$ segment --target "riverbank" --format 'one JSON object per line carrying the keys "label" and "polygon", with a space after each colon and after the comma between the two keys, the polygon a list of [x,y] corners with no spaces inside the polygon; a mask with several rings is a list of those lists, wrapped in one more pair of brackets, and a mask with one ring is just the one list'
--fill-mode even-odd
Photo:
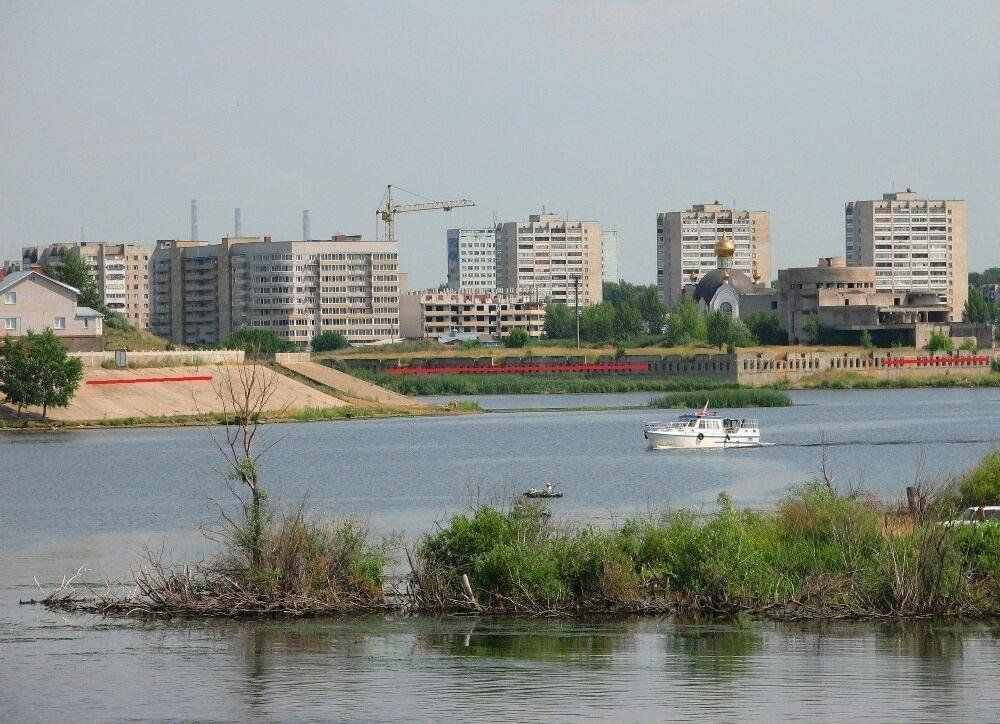
{"label": "riverbank", "polygon": [[[38,432],[53,430],[159,427],[181,427],[225,424],[227,417],[222,413],[213,412],[200,415],[131,416],[119,418],[105,418],[94,420],[69,420],[25,418],[0,418],[0,430],[7,432],[29,431]],[[270,412],[255,418],[262,423],[272,424],[400,417],[418,417],[477,412],[483,411],[477,403],[473,401],[460,401],[440,407],[419,409],[347,406],[331,408],[307,408]]]}
{"label": "riverbank", "polygon": [[978,377],[960,374],[922,377],[905,375],[893,378],[882,378],[847,372],[817,374],[794,383],[782,382],[759,386],[746,385],[703,378],[628,377],[616,375],[588,376],[577,374],[520,375],[512,374],[478,375],[403,375],[376,374],[354,369],[348,371],[354,376],[402,394],[416,396],[465,395],[566,394],[652,392],[683,392],[717,390],[862,389],[888,389],[1000,387],[1000,372]]}

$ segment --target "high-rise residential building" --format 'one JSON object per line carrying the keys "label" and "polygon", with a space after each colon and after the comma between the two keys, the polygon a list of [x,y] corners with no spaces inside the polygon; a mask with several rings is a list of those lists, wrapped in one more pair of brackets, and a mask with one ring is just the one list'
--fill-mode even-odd
{"label": "high-rise residential building", "polygon": [[708,204],[696,204],[686,211],[658,213],[657,218],[657,282],[663,301],[668,305],[673,305],[679,300],[685,285],[697,283],[703,275],[715,270],[717,265],[714,250],[717,241],[725,234],[736,244],[731,266],[751,277],[756,274],[768,284],[771,277],[770,240],[770,212],[726,209],[723,204],[716,202]]}
{"label": "high-rise residential building", "polygon": [[618,254],[619,250],[618,232],[615,230],[604,230],[601,235],[602,249],[602,278],[604,282],[618,283],[620,281],[619,260]]}
{"label": "high-rise residential building", "polygon": [[371,342],[399,337],[399,299],[398,244],[394,241],[365,241],[359,236],[336,236],[328,240],[271,242],[269,237],[224,238],[220,244],[177,241],[160,241],[151,261],[152,331],[183,344],[213,345],[233,331],[244,327],[269,329],[293,344],[306,345],[321,331],[340,332],[352,342]]}
{"label": "high-rise residential building", "polygon": [[111,311],[116,312],[141,329],[149,327],[149,260],[154,250],[154,246],[134,243],[90,242],[59,243],[22,249],[22,265],[26,268],[35,262],[42,266],[58,267],[61,263],[61,254],[74,250],[88,266],[97,283],[104,303]]}
{"label": "high-rise residential building", "polygon": [[594,221],[570,221],[553,214],[530,215],[528,220],[501,224],[497,229],[497,287],[529,293],[541,301],[550,301],[576,305],[578,283],[579,305],[584,306],[598,304],[602,301],[602,274],[601,223]]}
{"label": "high-rise residential building", "polygon": [[960,321],[968,294],[967,211],[963,200],[935,200],[919,199],[916,193],[909,189],[904,192],[885,193],[881,200],[847,202],[845,206],[846,255],[848,266],[874,266],[876,290],[883,292],[931,291],[950,306],[950,320]]}
{"label": "high-rise residential building", "polygon": [[447,230],[447,253],[448,287],[452,289],[492,289],[496,287],[496,230],[492,228],[459,228]]}

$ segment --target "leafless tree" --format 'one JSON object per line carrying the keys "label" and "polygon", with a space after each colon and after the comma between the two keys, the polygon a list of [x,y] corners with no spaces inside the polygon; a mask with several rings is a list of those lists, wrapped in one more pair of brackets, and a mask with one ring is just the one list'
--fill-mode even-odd
{"label": "leafless tree", "polygon": [[261,426],[265,413],[277,412],[272,401],[278,386],[277,375],[262,364],[218,366],[214,388],[221,406],[222,432],[203,416],[212,441],[225,459],[229,470],[226,478],[229,491],[239,500],[243,511],[243,520],[235,520],[223,510],[222,514],[236,543],[254,565],[260,562],[264,530],[268,519],[268,496],[259,476],[259,459],[281,439],[264,444]]}

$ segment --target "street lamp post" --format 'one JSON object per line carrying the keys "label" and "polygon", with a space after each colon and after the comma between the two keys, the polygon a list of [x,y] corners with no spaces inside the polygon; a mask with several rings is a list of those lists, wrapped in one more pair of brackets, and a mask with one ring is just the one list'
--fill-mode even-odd
{"label": "street lamp post", "polygon": [[580,317],[579,294],[579,285],[581,276],[578,272],[570,275],[571,279],[573,280],[574,286],[575,316],[576,348],[580,350]]}

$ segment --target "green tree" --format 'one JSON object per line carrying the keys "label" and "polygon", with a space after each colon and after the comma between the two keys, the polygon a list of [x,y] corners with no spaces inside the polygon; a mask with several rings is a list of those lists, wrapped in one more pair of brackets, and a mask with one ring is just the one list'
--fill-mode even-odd
{"label": "green tree", "polygon": [[546,305],[546,316],[544,326],[545,337],[549,339],[563,339],[575,337],[575,319],[574,312],[564,303],[555,302]]}
{"label": "green tree", "polygon": [[243,350],[248,354],[254,355],[259,354],[273,354],[279,352],[285,352],[291,350],[291,344],[283,340],[273,331],[260,328],[242,328],[229,334],[221,343],[221,348],[228,349]]}
{"label": "green tree", "polygon": [[969,290],[969,294],[964,308],[962,317],[964,322],[979,323],[989,323],[993,320],[990,308],[979,288],[973,287]]}
{"label": "green tree", "polygon": [[42,406],[42,419],[46,420],[49,407],[68,407],[83,377],[83,364],[80,358],[68,356],[67,348],[50,329],[40,333],[28,331],[27,335],[18,340],[5,339],[0,366],[0,388],[4,393],[7,401],[17,405],[19,414],[24,406]]}
{"label": "green tree", "polygon": [[706,319],[707,337],[709,344],[722,348],[728,343],[732,342],[734,345],[733,337],[732,320],[726,315],[719,311],[713,311],[708,314]]}
{"label": "green tree", "polygon": [[863,329],[860,338],[860,342],[861,346],[867,350],[872,351],[874,348],[874,343],[870,331],[867,329]]}
{"label": "green tree", "polygon": [[995,284],[1000,283],[1000,267],[992,267],[980,272],[970,272],[968,276],[968,282],[970,286],[978,287],[985,284]]}
{"label": "green tree", "polygon": [[349,341],[345,336],[337,332],[331,331],[324,331],[314,337],[312,341],[312,348],[313,352],[332,351],[342,349],[349,346]]}
{"label": "green tree", "polygon": [[615,332],[616,313],[613,305],[607,302],[600,303],[602,304],[586,307],[582,310],[580,323],[581,339],[593,342],[609,342],[614,338]]}
{"label": "green tree", "polygon": [[614,333],[615,339],[622,340],[626,340],[640,335],[644,330],[646,326],[641,313],[638,308],[629,302],[625,302],[616,310],[615,317],[615,324]]}
{"label": "green tree", "polygon": [[526,330],[520,327],[515,327],[510,332],[503,340],[505,346],[509,348],[523,348],[531,340]]}
{"label": "green tree", "polygon": [[818,315],[811,315],[803,326],[803,333],[805,338],[805,342],[810,345],[815,345],[820,343],[823,338],[823,330],[819,320]]}
{"label": "green tree", "polygon": [[777,311],[758,311],[747,316],[743,320],[751,334],[763,345],[770,345],[785,344],[788,336],[780,329],[780,321]]}
{"label": "green tree", "polygon": [[707,330],[705,316],[697,304],[690,297],[684,296],[675,306],[667,318],[667,342],[672,345],[687,345],[698,342],[704,342],[707,338]]}
{"label": "green tree", "polygon": [[932,352],[939,351],[954,352],[954,343],[948,334],[939,331],[931,332],[926,349]]}
{"label": "green tree", "polygon": [[77,304],[104,312],[108,312],[99,291],[97,282],[92,275],[88,266],[81,258],[78,252],[74,248],[60,252],[61,264],[47,267],[43,270],[46,275],[78,290]]}
{"label": "green tree", "polygon": [[659,334],[665,322],[667,312],[666,307],[660,299],[658,290],[655,285],[648,285],[640,289],[636,304],[646,324],[648,332],[654,334]]}
{"label": "green tree", "polygon": [[[32,373],[31,362],[28,352],[28,337],[13,338],[6,336],[0,349],[0,391],[3,395],[6,403],[16,405],[19,418],[23,408],[34,404],[39,395],[37,388],[37,383]],[[34,332],[28,332],[30,337]]]}

